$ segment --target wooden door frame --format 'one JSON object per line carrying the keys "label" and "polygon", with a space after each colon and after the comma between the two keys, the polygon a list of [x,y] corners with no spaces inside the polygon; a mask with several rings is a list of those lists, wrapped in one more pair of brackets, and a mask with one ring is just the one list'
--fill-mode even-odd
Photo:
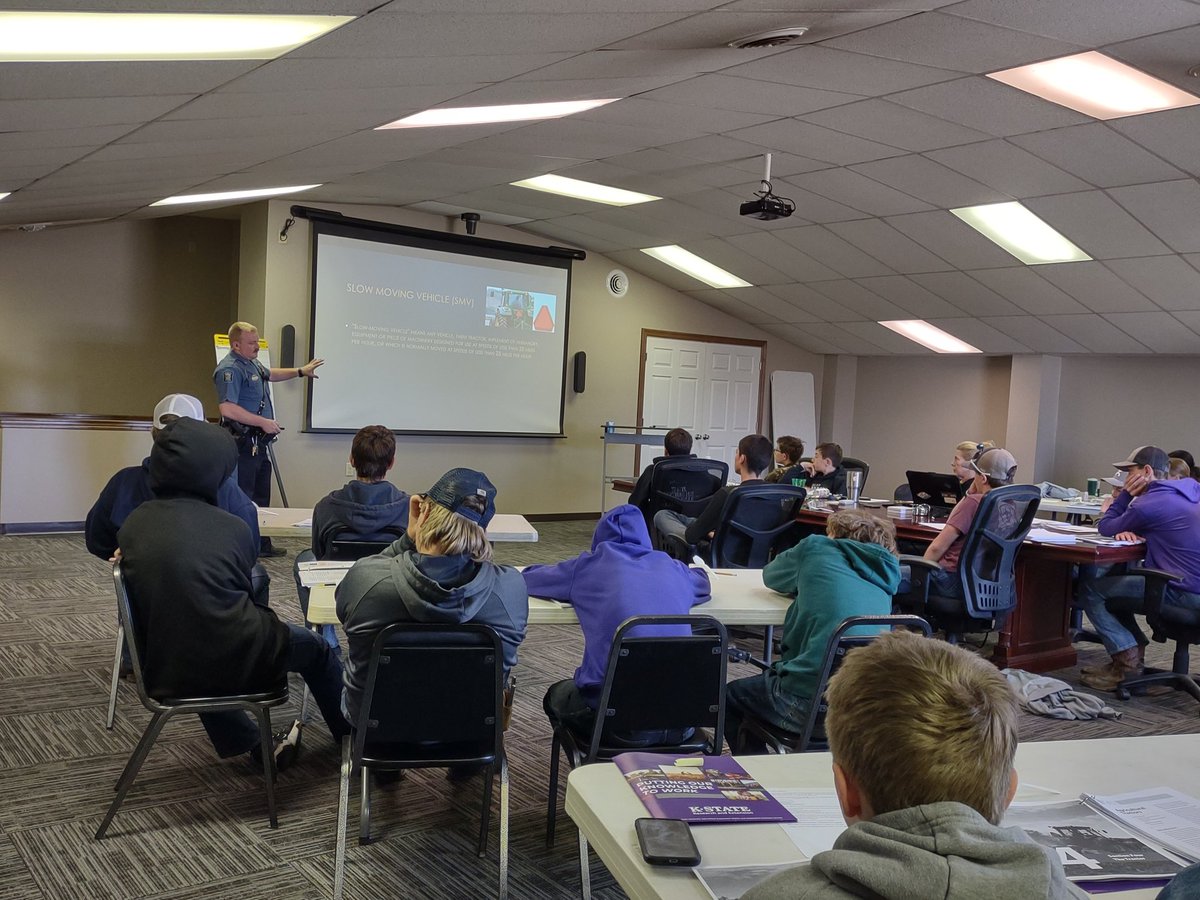
{"label": "wooden door frame", "polygon": [[[659,330],[642,328],[641,333],[641,344],[639,360],[639,371],[636,418],[637,427],[641,429],[644,407],[645,370],[647,361],[647,342],[649,338],[661,338],[685,340],[707,344],[716,344],[758,347],[760,352],[759,403],[756,413],[756,433],[762,433],[763,407],[766,398],[765,385],[767,350],[767,341]],[[641,470],[640,454],[642,449],[639,444],[635,449],[635,473]]]}

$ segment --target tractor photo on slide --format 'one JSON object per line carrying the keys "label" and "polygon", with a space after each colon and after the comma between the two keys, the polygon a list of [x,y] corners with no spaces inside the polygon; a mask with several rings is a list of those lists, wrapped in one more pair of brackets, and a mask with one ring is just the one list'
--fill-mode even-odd
{"label": "tractor photo on slide", "polygon": [[501,303],[496,309],[492,327],[527,330],[532,330],[532,322],[530,313],[534,305],[533,299],[528,292],[504,289],[502,292]]}

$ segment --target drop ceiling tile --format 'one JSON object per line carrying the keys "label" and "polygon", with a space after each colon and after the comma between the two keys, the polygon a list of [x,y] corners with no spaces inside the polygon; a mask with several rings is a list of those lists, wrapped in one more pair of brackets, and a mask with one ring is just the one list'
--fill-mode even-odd
{"label": "drop ceiling tile", "polygon": [[676,232],[658,220],[626,218],[620,221],[611,221],[592,212],[586,215],[573,216],[566,224],[585,234],[592,234],[623,247],[637,249],[660,246],[677,242],[680,238]]}
{"label": "drop ceiling tile", "polygon": [[639,245],[643,247],[667,244],[691,244],[711,238],[711,232],[700,224],[697,216],[694,220],[684,216],[672,215],[661,210],[647,210],[640,204],[636,207],[597,207],[592,203],[591,208],[583,215],[591,221],[618,227],[630,233],[645,233],[653,242]]}
{"label": "drop ceiling tile", "polygon": [[[623,77],[640,75],[653,76],[669,75],[690,78],[719,70],[780,51],[774,48],[750,52],[729,48],[710,47],[703,49],[682,49],[624,50],[608,48],[578,54],[517,77],[524,79],[533,78],[541,80],[566,80]],[[726,108],[738,110],[743,108],[732,106]]]}
{"label": "drop ceiling tile", "polygon": [[860,320],[876,321],[909,318],[910,314],[890,300],[885,298],[854,281],[848,280],[836,280],[834,281],[814,283],[808,286],[830,299],[822,318],[828,321],[841,322]]}
{"label": "drop ceiling tile", "polygon": [[948,208],[1007,200],[1007,196],[922,156],[911,155],[854,166],[854,171],[939,207]]}
{"label": "drop ceiling tile", "polygon": [[700,229],[708,235],[724,237],[746,233],[747,220],[737,215],[736,203],[728,204],[717,212],[708,212],[672,199],[666,199],[650,204],[640,204],[638,208],[641,214],[667,224],[684,223],[690,229]]}
{"label": "drop ceiling tile", "polygon": [[1194,78],[1187,74],[1189,67],[1195,64],[1196,49],[1200,44],[1200,27],[1194,26],[1156,34],[1117,44],[1106,48],[1107,53],[1141,70],[1191,92],[1195,92]]}
{"label": "drop ceiling tile", "polygon": [[0,173],[12,168],[29,167],[52,170],[78,159],[91,152],[90,148],[80,147],[4,149],[0,146]]}
{"label": "drop ceiling tile", "polygon": [[1115,276],[1100,262],[1076,262],[1037,266],[1037,274],[1049,281],[1076,299],[1091,311],[1102,313],[1153,311],[1157,309],[1151,301]]}
{"label": "drop ceiling tile", "polygon": [[910,195],[850,169],[840,168],[788,177],[787,181],[802,188],[863,212],[876,216],[891,215],[929,209],[930,205]]}
{"label": "drop ceiling tile", "polygon": [[1007,141],[997,140],[960,147],[932,151],[926,155],[939,163],[1014,199],[1085,190],[1089,187],[1087,183]]}
{"label": "drop ceiling tile", "polygon": [[1027,347],[1033,352],[1051,354],[1087,352],[1085,347],[1051,327],[1044,321],[1033,316],[1017,315],[1005,315],[1007,316],[983,317],[981,321],[1002,333],[1007,335]]}
{"label": "drop ceiling tile", "polygon": [[1108,123],[1095,123],[1011,138],[1013,143],[1097,187],[1104,187],[1164,180],[1179,177],[1179,171],[1142,147],[1113,130]]}
{"label": "drop ceiling tile", "polygon": [[857,355],[880,355],[884,352],[879,345],[858,336],[837,325],[820,323],[815,323],[802,326],[808,334],[824,344],[828,348],[820,352],[829,353],[845,353]]}
{"label": "drop ceiling tile", "polygon": [[[829,223],[867,218],[867,214],[862,211],[840,203],[802,188],[787,179],[774,184],[777,193],[796,203],[796,216],[813,223]],[[745,185],[739,195],[743,199],[750,199],[755,186]]]}
{"label": "drop ceiling tile", "polygon": [[608,122],[654,128],[678,129],[680,133],[713,134],[748,127],[777,119],[779,116],[737,111],[707,109],[679,106],[665,102],[650,101],[639,97],[624,99],[579,115],[578,119],[603,123]]}
{"label": "drop ceiling tile", "polygon": [[500,151],[581,158],[603,158],[634,152],[663,142],[674,134],[668,129],[658,130],[612,124],[603,124],[572,119],[562,119],[531,124],[488,139],[491,146]]}
{"label": "drop ceiling tile", "polygon": [[707,285],[637,250],[612,251],[606,255],[620,266],[642,274],[666,286],[685,293],[707,289]]}
{"label": "drop ceiling tile", "polygon": [[1104,264],[1124,281],[1152,300],[1160,307],[1167,310],[1200,310],[1200,273],[1178,256],[1160,256],[1144,258],[1111,260]]}
{"label": "drop ceiling tile", "polygon": [[[555,241],[560,246],[576,247],[597,253],[608,253],[629,248],[592,235],[588,235],[557,223],[561,220],[544,220],[519,222],[517,227],[526,232],[543,236]],[[448,215],[461,208],[447,204],[435,203],[414,204],[412,208],[436,211],[440,208]]]}
{"label": "drop ceiling tile", "polygon": [[[207,12],[234,13],[251,12],[261,14],[285,13],[290,14],[364,15],[379,5],[378,0],[335,0],[331,3],[319,0],[232,0],[210,0],[204,5]],[[196,4],[190,0],[27,0],[19,5],[24,9],[50,8],[60,10],[142,12],[195,12]]]}
{"label": "drop ceiling tile", "polygon": [[962,311],[917,283],[903,276],[896,275],[857,279],[858,284],[892,301],[910,313],[910,317],[925,318],[962,316]]}
{"label": "drop ceiling tile", "polygon": [[1038,131],[1093,121],[1088,117],[986,77],[976,76],[923,87],[889,96],[888,101],[959,123],[966,127],[999,137]]}
{"label": "drop ceiling tile", "polygon": [[1155,352],[1173,354],[1200,354],[1200,336],[1170,314],[1165,312],[1142,313],[1111,314],[1104,316],[1107,320]]}
{"label": "drop ceiling tile", "polygon": [[801,251],[819,260],[836,271],[838,275],[849,278],[877,275],[893,274],[891,269],[822,226],[808,226],[781,229],[774,232],[777,237]]}
{"label": "drop ceiling tile", "polygon": [[792,244],[782,241],[771,232],[760,231],[726,238],[727,242],[769,264],[794,280],[801,282],[806,282],[836,278],[838,273],[807,254],[795,248]]}
{"label": "drop ceiling tile", "polygon": [[832,223],[828,226],[834,233],[858,247],[894,270],[901,273],[947,271],[954,268],[881,220],[874,219],[848,222]]}
{"label": "drop ceiling tile", "polygon": [[913,151],[922,151],[986,140],[989,134],[915,111],[881,99],[869,99],[804,115],[800,120],[848,134]]}
{"label": "drop ceiling tile", "polygon": [[453,103],[443,105],[452,107],[497,105],[594,99],[608,99],[628,97],[676,82],[685,76],[673,75],[625,77],[552,81],[548,80],[509,80],[492,84],[456,98]]}
{"label": "drop ceiling tile", "polygon": [[1049,282],[1039,277],[1031,267],[1016,267],[1012,268],[987,269],[970,271],[969,275],[1001,295],[1026,312],[1040,316],[1066,314],[1083,314],[1087,312],[1087,308]]}
{"label": "drop ceiling tile", "polygon": [[136,128],[135,124],[100,126],[51,130],[27,130],[6,132],[0,131],[0,150],[18,150],[22,149],[71,147],[94,148],[102,146],[118,139]]}
{"label": "drop ceiling tile", "polygon": [[498,47],[511,54],[591,50],[680,18],[680,12],[626,14],[609,13],[553,15],[490,13],[477,9],[469,13],[377,15],[361,18],[292,52],[291,58],[372,57],[494,56]]}
{"label": "drop ceiling tile", "polygon": [[[492,226],[496,224],[514,226],[522,226],[523,230],[536,230],[525,226],[537,224],[524,217],[508,215],[490,210],[479,209],[474,211],[482,215],[482,222]],[[461,207],[434,201],[410,204],[406,208],[432,213],[450,218],[457,221],[462,211]]]}
{"label": "drop ceiling tile", "polygon": [[1100,259],[1158,255],[1169,253],[1170,249],[1153,233],[1132,217],[1107,195],[1099,191],[1090,191],[1029,200],[1024,205],[1091,256]]}
{"label": "drop ceiling tile", "polygon": [[214,89],[262,65],[260,60],[212,60],[196,61],[175,60],[171,61],[97,61],[79,65],[66,65],[54,62],[0,62],[0,100],[32,100],[94,98],[174,94],[195,96]]}
{"label": "drop ceiling tile", "polygon": [[858,322],[842,322],[837,324],[844,330],[878,347],[883,351],[889,354],[922,356],[923,355],[933,355],[930,350],[875,322],[862,321]]}
{"label": "drop ceiling tile", "polygon": [[704,75],[643,94],[643,99],[710,109],[728,109],[766,114],[773,117],[794,116],[859,100],[859,95],[840,91],[828,91],[734,77],[722,73]]}
{"label": "drop ceiling tile", "polygon": [[804,326],[785,324],[769,324],[762,326],[765,331],[809,352],[820,354],[836,353],[847,353],[845,349],[834,345],[805,330]]}
{"label": "drop ceiling tile", "polygon": [[[506,11],[517,13],[536,13],[629,12],[674,12],[701,11],[722,5],[722,0],[506,0],[504,7]],[[466,13],[477,11],[479,7],[477,0],[396,0],[383,6],[379,12],[390,14],[427,13],[449,12]]]}
{"label": "drop ceiling tile", "polygon": [[1085,315],[1064,315],[1042,316],[1045,322],[1053,328],[1082,345],[1089,351],[1095,353],[1124,353],[1143,354],[1150,352],[1148,348],[1101,316],[1094,314]]}
{"label": "drop ceiling tile", "polygon": [[956,4],[948,12],[954,15],[1069,42],[1097,46],[1200,23],[1200,8],[1183,0],[1158,0],[1154,2],[1132,4],[1122,0],[1088,0],[1084,3],[1046,3],[1039,0],[969,0]]}
{"label": "drop ceiling tile", "polygon": [[[457,203],[464,210],[493,208],[512,215],[518,215],[532,219],[554,219],[569,215],[572,221],[563,223],[577,230],[585,231],[585,224],[591,221],[585,215],[592,211],[592,205],[584,201],[504,185],[469,191],[456,191],[450,196],[439,198],[448,203]],[[628,246],[647,246],[632,243]]]}
{"label": "drop ceiling tile", "polygon": [[329,111],[353,109],[362,113],[361,120],[366,128],[398,118],[407,113],[425,109],[477,89],[483,85],[473,83],[449,83],[444,85],[404,87],[397,86],[313,91],[283,91],[248,93],[213,92],[198,98],[167,115],[167,120],[218,119],[267,116],[324,114]]}
{"label": "drop ceiling tile", "polygon": [[974,268],[1001,267],[1011,265],[1014,259],[1011,255],[948,212],[938,210],[886,218],[889,224],[956,267],[964,269]]}
{"label": "drop ceiling tile", "polygon": [[790,304],[800,310],[807,320],[828,321],[840,311],[826,295],[820,293],[805,285],[792,283],[780,285],[767,285],[763,289],[772,294],[785,300]]}
{"label": "drop ceiling tile", "polygon": [[788,283],[793,279],[754,256],[736,247],[724,240],[712,239],[713,240],[689,242],[686,249],[755,285]]}
{"label": "drop ceiling tile", "polygon": [[[1152,153],[1193,175],[1200,175],[1200,148],[1194,138],[1200,128],[1200,108],[1193,106],[1142,116],[1133,116],[1111,122],[1110,127]],[[1158,170],[1163,173],[1155,177],[1142,177],[1138,181],[1162,181],[1174,177],[1166,163],[1160,163]],[[1186,87],[1194,93],[1198,87],[1192,78],[1193,83]]]}
{"label": "drop ceiling tile", "polygon": [[[737,38],[781,27],[779,10],[762,12],[721,10],[696,14],[612,44],[616,49],[704,49],[723,46]],[[890,21],[909,14],[906,10],[882,9],[846,11],[823,11],[810,9],[803,13],[803,22],[810,30],[801,40],[806,43],[820,41]]]}
{"label": "drop ceiling tile", "polygon": [[157,118],[192,99],[190,94],[148,96],[51,99],[53,100],[0,100],[0,123],[5,131],[42,131],[60,129],[74,129],[110,125],[139,125]]}
{"label": "drop ceiling tile", "polygon": [[826,42],[829,47],[897,60],[967,72],[986,72],[1077,52],[1081,45],[1044,38],[930,11],[851,35]]}
{"label": "drop ceiling tile", "polygon": [[769,151],[778,150],[838,165],[843,165],[901,155],[903,150],[793,119],[785,119],[730,132],[728,136],[754,144]]}
{"label": "drop ceiling tile", "polygon": [[985,353],[998,354],[1018,354],[1031,352],[1030,348],[1008,335],[977,319],[971,318],[951,318],[935,319],[929,318],[928,322],[970,344]]}
{"label": "drop ceiling tile", "polygon": [[720,294],[727,295],[753,308],[779,322],[795,324],[818,321],[818,318],[806,313],[796,306],[762,288],[752,287],[705,291],[691,291],[693,296]]}
{"label": "drop ceiling tile", "polygon": [[722,71],[725,75],[831,91],[846,92],[862,96],[878,96],[954,78],[953,72],[921,65],[871,57],[823,46],[809,45]]}
{"label": "drop ceiling tile", "polygon": [[689,289],[687,293],[698,300],[744,322],[757,325],[778,324],[779,319],[731,295],[729,291],[708,289]]}
{"label": "drop ceiling tile", "polygon": [[[1200,252],[1200,218],[1196,215],[1200,207],[1200,187],[1195,180],[1188,180],[1115,188],[1110,191],[1110,195],[1176,252]],[[1119,255],[1125,257],[1142,255],[1128,252]]]}
{"label": "drop ceiling tile", "polygon": [[938,273],[922,273],[909,276],[913,281],[947,301],[960,310],[975,317],[992,316],[1004,316],[1021,317],[1022,309],[963,272],[942,272]]}
{"label": "drop ceiling tile", "polygon": [[1200,333],[1200,311],[1180,311],[1173,313],[1174,317],[1194,332]]}

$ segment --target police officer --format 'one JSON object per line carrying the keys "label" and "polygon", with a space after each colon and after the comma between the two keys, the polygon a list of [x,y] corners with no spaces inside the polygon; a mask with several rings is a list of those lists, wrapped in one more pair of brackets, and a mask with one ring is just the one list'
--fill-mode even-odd
{"label": "police officer", "polygon": [[[239,456],[237,473],[239,486],[259,507],[270,506],[272,468],[266,446],[282,431],[275,418],[268,382],[286,381],[296,377],[317,377],[314,371],[324,363],[324,359],[314,359],[300,368],[267,368],[258,362],[259,338],[256,326],[246,322],[234,322],[229,329],[230,352],[217,366],[213,375],[223,424],[233,433],[238,444]],[[283,556],[287,551],[274,548],[269,537],[261,537],[260,556]]]}

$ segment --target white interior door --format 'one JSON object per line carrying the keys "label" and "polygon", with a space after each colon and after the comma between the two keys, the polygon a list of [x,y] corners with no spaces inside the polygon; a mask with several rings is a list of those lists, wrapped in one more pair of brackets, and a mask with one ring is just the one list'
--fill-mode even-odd
{"label": "white interior door", "polygon": [[726,461],[733,470],[733,457],[739,438],[755,430],[758,416],[761,347],[658,337],[647,337],[641,427],[683,427],[693,434],[695,441],[693,451],[699,456]]}

